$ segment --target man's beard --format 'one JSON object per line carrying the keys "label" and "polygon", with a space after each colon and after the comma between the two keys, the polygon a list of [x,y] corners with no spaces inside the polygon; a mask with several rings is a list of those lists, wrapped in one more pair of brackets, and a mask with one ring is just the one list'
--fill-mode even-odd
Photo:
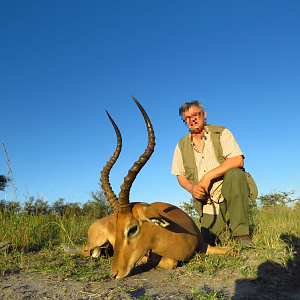
{"label": "man's beard", "polygon": [[190,129],[190,132],[195,134],[203,132],[205,128],[206,124],[205,122],[204,124],[203,124],[199,127],[198,128]]}

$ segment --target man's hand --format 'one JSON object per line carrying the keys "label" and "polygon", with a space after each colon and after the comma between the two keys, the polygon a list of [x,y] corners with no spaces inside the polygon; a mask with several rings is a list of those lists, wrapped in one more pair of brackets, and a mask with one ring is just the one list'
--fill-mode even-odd
{"label": "man's hand", "polygon": [[196,185],[192,185],[190,189],[191,194],[196,198],[198,199],[202,199],[205,198],[206,195],[209,194],[208,188],[209,188],[211,181],[211,180],[207,174],[200,180],[200,182]]}
{"label": "man's hand", "polygon": [[209,177],[208,173],[205,175],[204,175],[198,184],[200,188],[202,188],[206,193],[207,194],[209,193],[208,189],[210,185],[211,181],[211,179]]}
{"label": "man's hand", "polygon": [[226,160],[219,166],[214,169],[211,170],[207,173],[203,177],[197,185],[193,185],[189,180],[185,178],[185,175],[177,175],[177,178],[180,185],[189,192],[196,198],[202,200],[200,199],[204,199],[209,193],[209,190],[208,190],[212,180],[219,177],[223,176],[228,169],[237,167],[238,168],[243,167],[244,163],[242,154],[240,155],[235,157],[229,158]]}
{"label": "man's hand", "polygon": [[205,197],[206,193],[204,189],[200,186],[199,185],[199,184],[195,185],[192,185],[190,191],[193,196],[198,199],[203,199]]}
{"label": "man's hand", "polygon": [[202,180],[197,184],[193,184],[187,179],[186,179],[184,175],[178,175],[177,177],[179,184],[189,192],[196,198],[199,199],[205,199],[208,193],[206,190],[208,191],[208,188],[210,184],[210,177],[205,175],[206,176],[205,180],[203,176]]}

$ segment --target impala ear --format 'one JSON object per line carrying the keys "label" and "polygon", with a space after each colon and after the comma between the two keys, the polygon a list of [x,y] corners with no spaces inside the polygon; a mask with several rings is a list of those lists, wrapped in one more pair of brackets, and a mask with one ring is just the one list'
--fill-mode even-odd
{"label": "impala ear", "polygon": [[134,205],[132,212],[137,219],[142,222],[150,222],[156,224],[157,226],[164,227],[171,225],[163,218],[164,217],[158,213],[160,212],[155,211],[151,205],[143,203],[144,204],[139,203],[139,204]]}
{"label": "impala ear", "polygon": [[161,227],[165,227],[169,225],[169,223],[160,217],[161,218],[156,218],[146,219],[146,221],[151,222]]}

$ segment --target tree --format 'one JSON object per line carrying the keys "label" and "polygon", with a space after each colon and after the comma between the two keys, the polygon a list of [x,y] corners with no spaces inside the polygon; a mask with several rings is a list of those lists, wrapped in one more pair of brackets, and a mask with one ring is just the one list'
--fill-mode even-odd
{"label": "tree", "polygon": [[1,201],[0,199],[0,212],[4,212],[6,209],[6,202],[3,198]]}
{"label": "tree", "polygon": [[188,214],[191,218],[195,218],[199,217],[199,215],[196,211],[194,207],[193,200],[193,198],[190,198],[188,203],[184,201],[179,205],[180,209],[181,209]]}
{"label": "tree", "polygon": [[5,187],[9,184],[7,183],[11,180],[9,178],[3,175],[0,175],[0,191],[4,191]]}
{"label": "tree", "polygon": [[299,198],[291,199],[291,196],[295,194],[294,190],[288,192],[284,192],[273,190],[268,194],[262,194],[257,198],[258,200],[259,206],[263,208],[267,208],[272,207],[272,208],[280,206],[286,206],[299,202],[300,200]]}
{"label": "tree", "polygon": [[30,197],[29,200],[24,202],[24,205],[23,210],[29,215],[45,215],[50,213],[52,209],[51,208],[48,203],[48,201],[44,201],[43,199],[37,198],[39,199],[34,199],[34,197]]}
{"label": "tree", "polygon": [[21,210],[21,206],[20,202],[16,201],[6,201],[3,199],[1,200],[0,201],[0,212],[11,211],[20,212]]}
{"label": "tree", "polygon": [[101,189],[95,192],[91,191],[89,196],[93,199],[87,201],[83,206],[83,211],[85,215],[94,215],[96,219],[97,218],[101,218],[109,215],[113,213],[113,212],[112,208],[105,195],[104,196],[104,191]]}
{"label": "tree", "polygon": [[57,214],[61,216],[63,215],[64,208],[65,204],[64,206],[64,200],[66,199],[62,198],[60,198],[52,204],[52,211]]}
{"label": "tree", "polygon": [[75,216],[81,216],[83,213],[82,207],[80,203],[78,202],[73,202],[75,203],[70,203],[64,204],[63,209],[63,215],[68,217]]}

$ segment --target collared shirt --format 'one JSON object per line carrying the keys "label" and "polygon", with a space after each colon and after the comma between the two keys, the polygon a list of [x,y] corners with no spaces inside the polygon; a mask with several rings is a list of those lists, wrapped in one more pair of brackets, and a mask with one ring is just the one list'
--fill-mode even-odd
{"label": "collared shirt", "polygon": [[[192,144],[194,152],[198,175],[199,182],[206,173],[220,165],[215,155],[215,153],[208,129],[206,126],[205,132],[201,138],[201,149],[198,149]],[[219,203],[223,201],[224,199],[221,193],[221,191],[223,180],[223,176],[222,179],[214,182],[210,191],[209,197],[207,200],[207,204],[203,205],[203,213],[215,215],[219,214]],[[220,141],[223,151],[223,155],[225,159],[228,159],[236,156],[243,155],[235,139],[230,131],[226,127],[220,137]],[[181,152],[177,143],[174,153],[173,160],[172,169],[171,173],[175,175],[185,175],[185,171],[182,158]]]}

